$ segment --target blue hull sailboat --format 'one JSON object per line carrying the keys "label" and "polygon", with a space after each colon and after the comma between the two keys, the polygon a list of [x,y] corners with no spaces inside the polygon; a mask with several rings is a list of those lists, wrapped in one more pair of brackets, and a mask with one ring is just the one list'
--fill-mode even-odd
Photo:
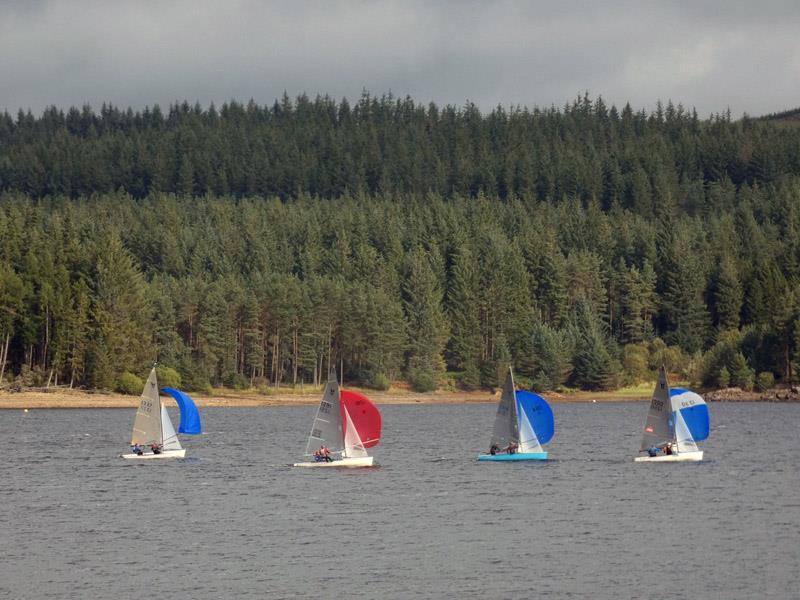
{"label": "blue hull sailboat", "polygon": [[547,402],[543,398],[532,392],[515,390],[512,370],[509,368],[498,407],[492,436],[490,453],[477,456],[479,461],[493,461],[498,462],[544,460],[548,459],[548,452],[541,447],[552,439],[554,432],[554,420],[552,410]]}

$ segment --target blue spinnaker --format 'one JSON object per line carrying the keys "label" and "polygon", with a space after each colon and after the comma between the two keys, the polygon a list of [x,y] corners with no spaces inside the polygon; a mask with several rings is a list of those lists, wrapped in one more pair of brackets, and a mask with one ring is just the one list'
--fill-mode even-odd
{"label": "blue spinnaker", "polygon": [[181,419],[178,432],[192,435],[201,433],[201,423],[198,410],[192,398],[183,392],[173,388],[162,388],[161,391],[173,397],[176,401],[180,409]]}
{"label": "blue spinnaker", "polygon": [[672,388],[670,391],[670,399],[674,412],[679,410],[685,422],[694,441],[701,441],[708,438],[710,430],[710,420],[708,408],[704,400],[697,394],[689,390],[678,388]]}
{"label": "blue spinnaker", "polygon": [[516,392],[516,398],[520,409],[524,411],[533,429],[540,444],[544,445],[552,439],[554,432],[554,419],[552,410],[548,403],[540,396],[532,392],[523,390]]}

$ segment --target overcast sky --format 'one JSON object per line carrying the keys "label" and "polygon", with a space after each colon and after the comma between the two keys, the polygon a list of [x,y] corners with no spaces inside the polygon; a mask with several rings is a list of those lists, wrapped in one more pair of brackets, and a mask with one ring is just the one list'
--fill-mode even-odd
{"label": "overcast sky", "polygon": [[696,108],[702,117],[730,108],[734,116],[766,114],[800,106],[800,2],[710,2],[562,2],[371,1],[359,2],[152,1],[125,2],[80,0],[0,2],[0,110],[30,109],[37,113],[50,104],[64,108],[88,103],[97,108],[104,101],[137,108],[158,103],[164,107],[176,99],[220,104],[231,98],[269,103],[283,94],[323,94],[357,100],[363,88],[377,95],[387,92],[421,101],[461,105],[469,99],[487,111],[496,105],[560,106],[585,91],[620,106],[629,100],[635,108],[652,109],[659,98]]}

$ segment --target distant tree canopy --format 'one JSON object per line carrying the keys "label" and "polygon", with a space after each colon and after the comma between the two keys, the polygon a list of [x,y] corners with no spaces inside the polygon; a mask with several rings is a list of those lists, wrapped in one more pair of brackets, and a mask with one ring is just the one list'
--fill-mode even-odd
{"label": "distant tree canopy", "polygon": [[484,116],[472,104],[459,109],[364,95],[355,106],[325,98],[283,100],[270,107],[232,103],[204,110],[184,104],[162,111],[48,109],[41,117],[0,115],[0,381],[128,389],[156,358],[191,390],[216,385],[239,387],[320,381],[329,366],[343,366],[345,379],[381,389],[402,378],[421,391],[448,384],[470,389],[497,385],[504,367],[513,365],[520,380],[541,390],[569,386],[597,389],[646,378],[660,362],[705,385],[792,379],[800,361],[800,137],[792,124],[715,116],[707,120],[670,104],[649,114],[611,107],[585,97],[561,109],[497,109]]}
{"label": "distant tree canopy", "polygon": [[431,193],[441,197],[527,197],[559,203],[563,198],[596,199],[605,211],[617,204],[645,217],[670,207],[693,214],[730,209],[730,187],[770,183],[787,174],[800,175],[800,142],[794,128],[747,118],[733,123],[726,113],[701,122],[696,113],[670,103],[649,114],[626,105],[621,111],[585,96],[560,109],[497,108],[484,116],[472,103],[461,107],[416,104],[413,100],[365,95],[355,104],[326,97],[283,99],[270,106],[232,102],[206,109],[184,103],[170,106],[166,114],[157,106],[136,112],[104,105],[98,114],[88,107],[63,111],[52,106],[39,117],[20,111],[16,119],[7,113],[0,115],[0,191],[18,191],[35,197],[52,196],[77,197],[122,191],[138,199],[157,192],[185,195],[256,196],[289,198],[304,194],[325,198],[364,194],[414,195]]}

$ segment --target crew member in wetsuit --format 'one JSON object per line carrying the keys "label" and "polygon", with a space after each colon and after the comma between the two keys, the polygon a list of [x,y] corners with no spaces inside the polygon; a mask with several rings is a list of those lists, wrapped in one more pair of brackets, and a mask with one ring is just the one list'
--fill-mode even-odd
{"label": "crew member in wetsuit", "polygon": [[492,444],[490,448],[490,455],[496,455],[500,450],[499,446],[496,444]]}
{"label": "crew member in wetsuit", "polygon": [[154,455],[155,454],[159,454],[162,452],[161,448],[159,444],[155,442],[154,441],[151,445],[151,449]]}
{"label": "crew member in wetsuit", "polygon": [[330,451],[327,446],[323,446],[321,450],[322,450],[322,455],[323,459],[327,462],[333,462],[333,458],[330,455]]}
{"label": "crew member in wetsuit", "polygon": [[518,448],[518,444],[515,442],[511,442],[506,449],[507,454],[515,454]]}

